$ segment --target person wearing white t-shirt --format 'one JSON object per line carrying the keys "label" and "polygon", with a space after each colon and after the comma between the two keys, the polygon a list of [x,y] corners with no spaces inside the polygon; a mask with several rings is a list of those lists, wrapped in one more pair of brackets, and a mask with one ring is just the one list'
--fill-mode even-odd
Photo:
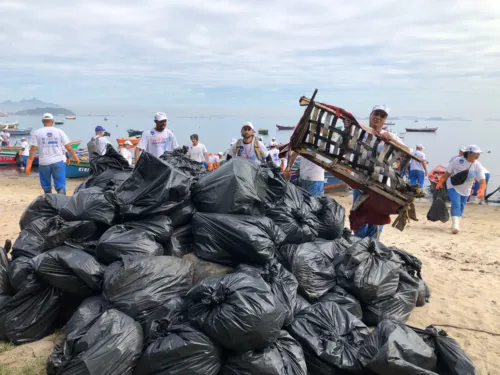
{"label": "person wearing white t-shirt", "polygon": [[459,150],[458,155],[453,156],[449,161],[449,163],[450,163],[455,159],[459,157],[462,157],[466,149],[466,146],[462,146]]}
{"label": "person wearing white t-shirt", "polygon": [[213,169],[212,163],[210,161],[208,156],[208,152],[204,144],[199,143],[199,138],[198,134],[192,134],[190,137],[192,144],[189,148],[187,154],[188,158],[195,161],[202,163],[206,162],[209,170]]}
{"label": "person wearing white t-shirt", "polygon": [[[477,145],[471,145],[466,148],[463,156],[453,159],[447,168],[447,170],[437,183],[436,189],[441,190],[446,182],[448,193],[451,203],[452,229],[452,233],[457,234],[460,229],[460,220],[466,205],[467,201],[472,189],[473,183],[476,179],[480,186],[477,197],[480,199],[484,197],[486,189],[486,181],[483,167],[478,160],[482,151]],[[466,179],[464,183],[459,185],[453,185],[449,177],[457,174],[461,172],[466,172]]]}
{"label": "person wearing white t-shirt", "polygon": [[270,146],[278,146],[278,142],[276,141],[276,137],[272,137],[272,141],[270,142]]}
{"label": "person wearing white t-shirt", "polygon": [[91,138],[94,140],[95,138],[97,147],[96,152],[100,155],[105,155],[107,149],[107,145],[111,143],[110,142],[105,135],[106,129],[101,126],[97,126],[95,129],[95,136]]}
{"label": "person wearing white t-shirt", "polygon": [[411,159],[410,164],[410,171],[409,175],[410,179],[410,184],[413,185],[418,182],[419,186],[423,189],[424,185],[424,178],[428,175],[426,157],[423,151],[425,147],[421,144],[418,144],[415,151],[412,154],[422,160],[422,162],[418,162],[417,160]]}
{"label": "person wearing white t-shirt", "polygon": [[289,165],[291,167],[286,169],[285,175],[289,174],[292,167],[297,159],[300,162],[299,173],[299,186],[314,196],[323,196],[325,187],[325,172],[323,168],[296,153],[292,153]]}
{"label": "person wearing white t-shirt", "polygon": [[263,142],[255,138],[255,133],[253,124],[250,122],[245,122],[242,127],[241,132],[242,138],[232,145],[227,155],[226,159],[229,160],[233,157],[238,157],[252,161],[260,165],[264,160],[272,162],[269,152]]}
{"label": "person wearing white t-shirt", "polygon": [[281,160],[279,156],[279,151],[276,145],[275,145],[271,143],[269,149],[269,153],[273,162],[274,165],[278,167],[281,167]]}
{"label": "person wearing white t-shirt", "polygon": [[125,159],[130,164],[128,165],[132,165],[132,152],[129,150],[134,147],[133,146],[132,142],[131,142],[128,140],[123,143],[123,145],[119,147],[119,152]]}
{"label": "person wearing white t-shirt", "polygon": [[8,130],[5,130],[1,132],[0,131],[1,145],[2,146],[9,146],[10,144],[10,132],[9,134]]}
{"label": "person wearing white t-shirt", "polygon": [[19,151],[19,155],[21,156],[23,164],[21,168],[22,171],[25,170],[29,156],[30,151],[30,147],[29,142],[28,142],[26,137],[22,137],[21,140],[21,150]]}
{"label": "person wearing white t-shirt", "polygon": [[26,174],[30,176],[33,161],[37,151],[39,148],[39,166],[38,170],[40,179],[41,186],[45,193],[52,193],[52,180],[53,178],[55,190],[59,194],[66,194],[66,169],[64,148],[71,155],[78,165],[80,160],[71,147],[70,142],[66,134],[60,129],[53,127],[54,121],[53,115],[49,113],[45,113],[42,118],[42,122],[44,127],[36,130],[32,133],[31,146],[26,168]]}
{"label": "person wearing white t-shirt", "polygon": [[137,164],[140,157],[141,151],[145,151],[156,157],[159,157],[167,151],[172,151],[179,147],[175,136],[172,131],[166,129],[168,119],[164,112],[157,112],[154,118],[155,128],[149,131],[144,131],[140,140],[136,147],[135,154],[135,160]]}

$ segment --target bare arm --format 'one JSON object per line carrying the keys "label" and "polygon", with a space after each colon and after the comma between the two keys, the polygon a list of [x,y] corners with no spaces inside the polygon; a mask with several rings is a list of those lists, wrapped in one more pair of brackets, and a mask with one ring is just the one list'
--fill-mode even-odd
{"label": "bare arm", "polygon": [[29,160],[33,161],[35,157],[36,153],[38,147],[36,146],[31,146],[30,150],[29,159]]}
{"label": "bare arm", "polygon": [[205,150],[204,153],[204,157],[207,164],[211,163],[210,162],[208,154]]}
{"label": "bare arm", "polygon": [[141,151],[142,150],[138,147],[137,146],[134,153],[135,159],[135,163],[137,163],[140,157]]}
{"label": "bare arm", "polygon": [[290,171],[298,156],[298,153],[297,153],[290,151],[291,152],[291,156],[288,163],[287,168],[288,171]]}
{"label": "bare arm", "polygon": [[65,148],[70,155],[72,156],[74,160],[78,159],[75,152],[72,148],[70,144],[66,144],[68,145],[65,145]]}
{"label": "bare arm", "polygon": [[448,172],[445,172],[443,176],[442,176],[440,180],[443,179],[441,180],[445,181],[452,175]]}
{"label": "bare arm", "polygon": [[427,161],[425,160],[423,160],[422,164],[426,175],[428,175],[427,165]]}

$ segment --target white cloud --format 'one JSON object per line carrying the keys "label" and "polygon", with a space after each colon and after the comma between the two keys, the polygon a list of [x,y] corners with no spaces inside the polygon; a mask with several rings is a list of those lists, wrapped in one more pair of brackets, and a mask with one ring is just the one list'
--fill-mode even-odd
{"label": "white cloud", "polygon": [[[48,0],[41,2],[5,0],[0,3],[2,18],[0,35],[6,59],[0,60],[0,74],[10,71],[9,82],[14,82],[17,76],[39,77],[44,84],[54,83],[62,85],[70,79],[73,85],[90,91],[89,79],[97,85],[104,79],[120,82],[120,88],[127,84],[141,96],[158,90],[151,87],[159,82],[165,90],[174,91],[187,86],[186,95],[201,95],[207,87],[223,87],[241,96],[247,91],[263,89],[280,96],[280,91],[269,91],[278,88],[295,90],[299,95],[318,87],[321,94],[338,100],[340,89],[344,94],[341,101],[346,105],[359,102],[358,96],[364,96],[369,103],[376,97],[395,102],[405,111],[439,109],[439,105],[448,112],[459,110],[461,101],[475,101],[492,114],[497,110],[493,94],[498,93],[500,52],[500,2],[484,0],[478,2],[466,0],[426,0],[411,2],[389,0],[345,2],[312,0],[306,2],[297,0],[211,1],[192,0],[109,1],[105,3],[95,0]],[[25,88],[11,85],[13,94]],[[436,92],[449,94],[445,99]]]}

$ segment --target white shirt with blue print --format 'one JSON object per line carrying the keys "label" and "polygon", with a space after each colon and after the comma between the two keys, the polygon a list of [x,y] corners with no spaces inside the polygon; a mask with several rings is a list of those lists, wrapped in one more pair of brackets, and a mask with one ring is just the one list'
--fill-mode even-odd
{"label": "white shirt with blue print", "polygon": [[[262,160],[258,160],[255,151],[255,147],[253,139],[252,142],[247,144],[241,141],[240,148],[240,153],[239,157],[252,161],[256,163],[261,164]],[[263,159],[267,158],[269,152],[263,142],[259,141],[258,143],[262,158]],[[228,153],[230,156],[234,157],[237,155],[236,148],[236,144],[232,145]]]}
{"label": "white shirt with blue print", "polygon": [[464,157],[457,157],[451,161],[447,168],[447,172],[451,174],[452,176],[462,171],[469,169],[468,177],[465,183],[461,185],[454,186],[451,182],[451,178],[448,178],[447,183],[447,189],[454,189],[459,194],[463,196],[469,196],[471,192],[472,187],[475,180],[479,181],[485,179],[484,169],[478,160],[473,163],[468,162]]}
{"label": "white shirt with blue print", "polygon": [[140,140],[137,147],[157,157],[161,156],[164,152],[168,151],[172,151],[179,147],[175,136],[172,131],[166,129],[162,132],[159,132],[154,129],[149,131],[144,131]]}
{"label": "white shirt with blue print", "polygon": [[69,139],[62,129],[57,128],[51,127],[46,127],[35,130],[32,134],[31,145],[39,147],[39,165],[51,165],[65,160],[65,152],[63,151],[64,147],[70,143]]}

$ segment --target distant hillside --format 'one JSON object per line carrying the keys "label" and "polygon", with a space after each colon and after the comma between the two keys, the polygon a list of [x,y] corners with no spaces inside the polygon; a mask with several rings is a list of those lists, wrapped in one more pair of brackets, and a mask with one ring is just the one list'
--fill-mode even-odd
{"label": "distant hillside", "polygon": [[30,99],[23,99],[17,102],[16,101],[8,100],[0,103],[0,112],[14,113],[19,111],[31,109],[36,108],[60,108],[60,106],[56,104],[44,102],[35,98]]}
{"label": "distant hillside", "polygon": [[46,107],[44,108],[40,108],[24,110],[16,112],[15,115],[38,115],[40,116],[47,112],[53,114],[55,117],[59,114],[66,116],[73,116],[77,115],[73,112],[67,109],[59,107],[53,108],[55,107]]}

